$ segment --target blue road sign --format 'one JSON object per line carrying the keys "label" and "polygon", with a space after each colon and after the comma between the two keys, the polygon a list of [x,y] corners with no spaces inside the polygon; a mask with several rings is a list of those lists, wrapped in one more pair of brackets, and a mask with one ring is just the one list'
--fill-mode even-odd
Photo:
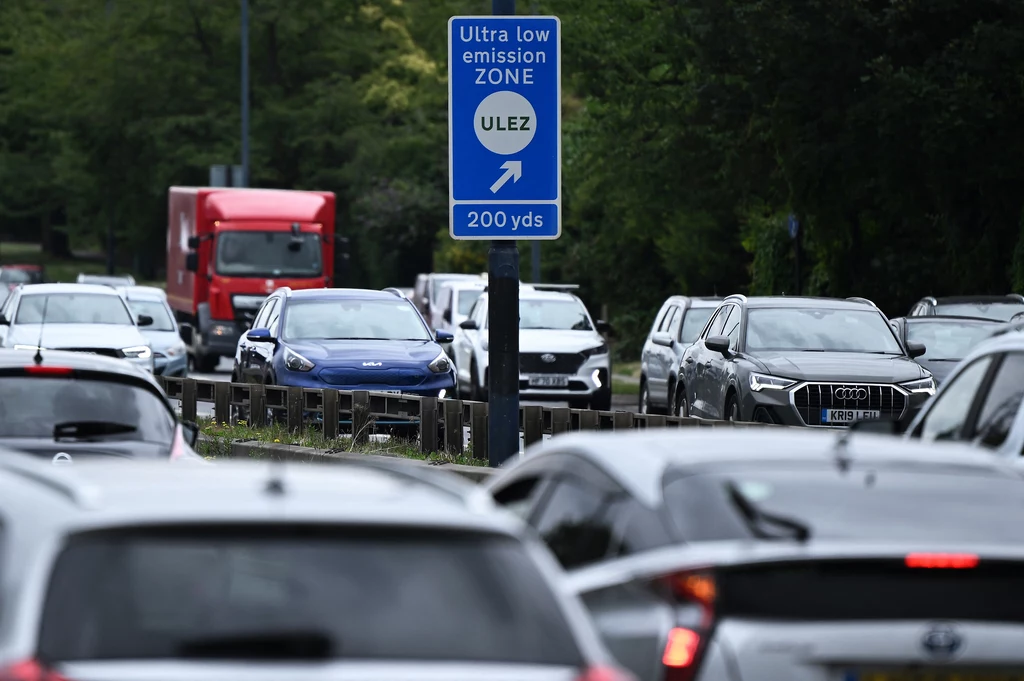
{"label": "blue road sign", "polygon": [[795,215],[790,214],[788,217],[787,223],[789,235],[791,239],[795,239],[797,237],[799,230],[799,222]]}
{"label": "blue road sign", "polygon": [[450,237],[461,240],[524,240],[557,239],[561,232],[561,111],[560,20],[555,16],[470,16],[449,19],[449,105]]}

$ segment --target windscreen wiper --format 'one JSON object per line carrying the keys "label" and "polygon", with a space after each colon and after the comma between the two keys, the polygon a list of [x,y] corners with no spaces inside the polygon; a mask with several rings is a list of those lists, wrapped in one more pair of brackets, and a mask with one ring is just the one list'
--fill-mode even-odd
{"label": "windscreen wiper", "polygon": [[726,488],[731,502],[738,509],[751,530],[760,539],[782,539],[787,538],[768,531],[764,528],[764,524],[774,525],[790,531],[790,537],[801,542],[808,540],[811,534],[810,528],[805,524],[799,521],[779,516],[763,511],[754,504],[738,489],[734,483],[728,482]]}
{"label": "windscreen wiper", "polygon": [[263,632],[242,633],[235,635],[214,636],[181,641],[177,647],[177,655],[186,658],[197,658],[231,660],[259,659],[264,660],[291,660],[328,659],[333,655],[335,647],[332,637],[320,632],[312,631],[269,631]]}
{"label": "windscreen wiper", "polygon": [[137,427],[129,424],[109,421],[72,421],[59,423],[54,426],[53,435],[55,441],[66,439],[76,439],[128,433],[137,431]]}

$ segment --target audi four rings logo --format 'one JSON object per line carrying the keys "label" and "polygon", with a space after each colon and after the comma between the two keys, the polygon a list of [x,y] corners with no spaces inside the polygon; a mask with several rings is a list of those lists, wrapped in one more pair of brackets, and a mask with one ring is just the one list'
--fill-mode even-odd
{"label": "audi four rings logo", "polygon": [[850,388],[845,387],[833,389],[833,397],[837,399],[846,400],[858,400],[867,399],[868,395],[867,389],[863,388]]}
{"label": "audi four rings logo", "polygon": [[553,363],[556,359],[555,355],[549,353],[545,354],[542,354],[540,358],[543,362],[548,363]]}

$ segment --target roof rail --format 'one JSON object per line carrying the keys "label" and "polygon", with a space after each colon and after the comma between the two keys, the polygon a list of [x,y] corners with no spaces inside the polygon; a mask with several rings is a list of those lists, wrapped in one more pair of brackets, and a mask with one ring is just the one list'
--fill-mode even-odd
{"label": "roof rail", "polygon": [[561,290],[566,291],[573,290],[577,290],[581,287],[577,284],[551,284],[531,283],[528,285],[537,290],[554,290],[556,291]]}
{"label": "roof rail", "polygon": [[34,460],[31,466],[25,466],[18,463],[16,458],[4,456],[0,460],[0,469],[12,474],[17,475],[37,483],[65,497],[79,507],[86,508],[92,505],[90,498],[83,489],[73,484],[58,479],[46,473],[47,468],[38,468],[38,464]]}
{"label": "roof rail", "polygon": [[1010,293],[1006,295],[1008,298],[1012,298],[1020,302],[1024,303],[1024,295],[1017,293]]}
{"label": "roof rail", "polygon": [[[1018,315],[1015,315],[1011,321],[1002,325],[991,333],[990,337],[994,337],[1004,335],[1008,333],[1024,331],[1024,317],[1017,319]],[[1017,313],[1020,315],[1024,315],[1024,313]]]}
{"label": "roof rail", "polygon": [[877,305],[869,299],[862,297],[848,297],[847,300],[852,302],[856,302],[870,305],[877,309]]}
{"label": "roof rail", "polygon": [[746,302],[747,300],[746,296],[742,294],[733,294],[726,296],[723,300],[723,302],[727,300],[738,300],[742,302]]}
{"label": "roof rail", "polygon": [[938,302],[936,298],[932,296],[927,296],[922,299],[922,300],[934,306],[938,305]]}
{"label": "roof rail", "polygon": [[381,290],[384,292],[388,292],[401,298],[406,298],[405,294],[399,289],[395,287],[388,287]]}

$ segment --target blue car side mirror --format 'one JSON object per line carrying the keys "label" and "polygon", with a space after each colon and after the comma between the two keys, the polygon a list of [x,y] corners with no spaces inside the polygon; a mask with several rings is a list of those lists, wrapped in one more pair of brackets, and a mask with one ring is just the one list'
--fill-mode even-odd
{"label": "blue car side mirror", "polygon": [[437,342],[442,343],[451,343],[454,339],[454,335],[448,331],[444,330],[436,330],[435,335]]}
{"label": "blue car side mirror", "polygon": [[246,335],[247,340],[254,342],[275,342],[269,330],[265,328],[251,329]]}

